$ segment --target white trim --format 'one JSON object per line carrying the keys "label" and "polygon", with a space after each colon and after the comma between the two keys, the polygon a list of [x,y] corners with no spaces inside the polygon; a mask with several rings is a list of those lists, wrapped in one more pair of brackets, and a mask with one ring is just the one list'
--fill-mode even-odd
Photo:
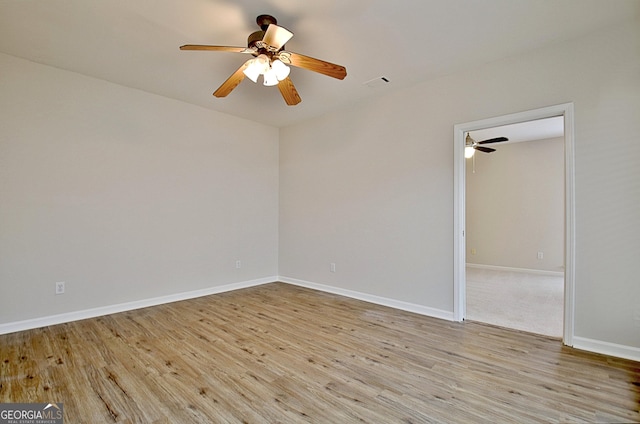
{"label": "white trim", "polygon": [[564,328],[564,343],[569,346],[573,346],[573,341],[575,329],[574,319],[575,315],[575,156],[574,107],[573,103],[564,104],[564,112],[565,167],[565,305]]}
{"label": "white trim", "polygon": [[563,277],[565,272],[559,271],[542,270],[532,269],[500,266],[492,265],[479,264],[467,263],[465,267],[471,268],[492,270],[499,271],[514,272],[541,275],[559,277]]}
{"label": "white trim", "polygon": [[464,136],[466,132],[505,125],[558,116],[564,116],[565,177],[565,295],[563,343],[570,346],[573,344],[575,308],[575,217],[574,110],[573,102],[491,118],[460,124],[454,125],[454,290],[454,320],[459,321],[465,320],[466,312],[466,293],[465,270],[466,261],[465,234],[465,175]]}
{"label": "white trim", "polygon": [[465,146],[464,129],[455,124],[454,129],[454,209],[453,213],[454,223],[454,250],[453,254],[454,268],[453,272],[454,282],[453,292],[454,298],[453,310],[454,320],[459,322],[463,321],[466,316],[466,273],[465,269],[466,265],[466,247],[465,234],[466,212],[465,208],[466,188],[466,165],[464,151]]}
{"label": "white trim", "polygon": [[4,324],[0,324],[0,334],[4,334],[70,322],[112,314],[190,299],[256,286],[277,281],[277,277],[269,277],[249,281],[234,283],[197,290],[118,304],[60,314]]}
{"label": "white trim", "polygon": [[444,320],[453,321],[453,316],[452,312],[442,310],[402,301],[350,290],[335,287],[331,286],[297,279],[283,276],[279,276],[279,281],[290,284],[317,290],[347,297],[375,304],[415,313]]}
{"label": "white trim", "polygon": [[640,362],[640,348],[622,345],[596,340],[575,336],[573,338],[573,348],[606,355],[616,357],[627,359]]}

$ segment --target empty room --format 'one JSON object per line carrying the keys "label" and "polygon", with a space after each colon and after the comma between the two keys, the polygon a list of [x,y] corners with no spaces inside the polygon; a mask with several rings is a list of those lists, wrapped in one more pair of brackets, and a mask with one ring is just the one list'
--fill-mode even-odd
{"label": "empty room", "polygon": [[[134,1],[2,0],[0,4],[0,424],[35,419],[50,423],[311,423],[640,422],[640,126],[640,0],[407,1],[187,0]],[[554,247],[532,242],[539,230],[492,232],[491,249],[522,248],[525,261],[492,265],[527,268],[540,265],[564,278],[553,335],[479,320],[469,306],[472,277],[467,270],[481,263],[489,240],[467,232],[474,217],[465,208],[465,174],[471,167],[464,150],[476,149],[478,178],[489,158],[514,172],[546,169],[544,153],[522,153],[516,164],[509,148],[539,146],[545,141],[505,144],[475,135],[486,129],[547,118],[561,118],[563,135],[554,138],[554,227],[544,229]],[[512,205],[513,195],[492,196],[489,186],[482,198],[487,217]],[[526,191],[542,192],[548,178],[536,177]],[[488,297],[505,301],[505,286],[495,284]],[[533,296],[525,309],[545,311]]]}

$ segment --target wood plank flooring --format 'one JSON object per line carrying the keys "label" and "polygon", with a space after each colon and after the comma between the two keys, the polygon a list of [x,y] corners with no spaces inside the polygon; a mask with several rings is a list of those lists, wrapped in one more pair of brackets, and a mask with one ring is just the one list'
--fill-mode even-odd
{"label": "wood plank flooring", "polygon": [[65,423],[339,423],[362,422],[376,423],[581,422],[640,422],[640,363],[583,352],[562,346],[557,339],[475,323],[453,323],[281,283],[267,285],[87,320],[0,336],[0,402],[64,402]]}

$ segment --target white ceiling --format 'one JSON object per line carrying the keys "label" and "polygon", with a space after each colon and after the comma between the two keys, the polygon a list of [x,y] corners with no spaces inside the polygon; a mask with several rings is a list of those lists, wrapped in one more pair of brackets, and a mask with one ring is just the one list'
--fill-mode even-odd
{"label": "white ceiling", "polygon": [[[411,86],[423,81],[575,37],[640,15],[640,0],[397,0],[8,0],[0,0],[0,52],[179,100],[251,120],[282,127],[340,108],[345,108],[368,97]],[[180,51],[179,46],[185,44],[204,44],[246,46],[246,36],[257,29],[255,16],[266,13],[275,16],[279,24],[296,34],[287,44],[288,50],[346,66],[349,75],[342,81],[301,69],[292,69],[291,77],[303,101],[294,107],[285,105],[277,88],[254,84],[246,79],[228,97],[220,99],[212,96],[213,91],[246,60],[247,56],[234,53],[191,51]],[[391,82],[373,88],[363,83],[382,76]]]}

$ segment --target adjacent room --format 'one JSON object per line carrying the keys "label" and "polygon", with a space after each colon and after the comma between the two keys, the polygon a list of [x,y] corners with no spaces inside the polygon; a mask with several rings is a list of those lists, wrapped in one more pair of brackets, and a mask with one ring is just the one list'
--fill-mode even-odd
{"label": "adjacent room", "polygon": [[[640,250],[640,0],[410,1],[161,0],[152,2],[56,0],[4,0],[0,2],[0,421],[27,408],[62,416],[65,422],[187,422],[640,422],[640,287],[636,265]],[[471,123],[504,121],[550,108],[563,109],[563,137],[483,145],[497,150],[475,159],[476,183],[486,187],[489,169],[535,170],[562,179],[553,205],[538,210],[563,220],[543,230],[508,227],[497,242],[486,237],[498,220],[460,237],[458,171],[460,163],[473,175],[474,164],[461,156],[465,146],[461,125],[478,141],[486,140]],[[460,276],[459,246],[476,271],[528,269],[563,277],[560,334],[480,319],[470,307],[469,273]],[[495,218],[517,194],[501,188],[500,195],[465,214]],[[504,261],[489,256],[497,248],[513,250],[509,240],[526,249]],[[561,172],[535,147],[545,144],[563,161]],[[536,315],[547,314],[535,296],[525,302]],[[540,175],[526,192],[550,188]],[[510,149],[533,149],[522,156]],[[514,175],[504,182],[523,182]]]}
{"label": "adjacent room", "polygon": [[565,189],[564,118],[559,116],[470,132],[477,140],[470,137],[470,149],[466,147],[465,207],[466,211],[466,279],[467,319],[562,338],[564,317],[564,299],[565,238]]}

